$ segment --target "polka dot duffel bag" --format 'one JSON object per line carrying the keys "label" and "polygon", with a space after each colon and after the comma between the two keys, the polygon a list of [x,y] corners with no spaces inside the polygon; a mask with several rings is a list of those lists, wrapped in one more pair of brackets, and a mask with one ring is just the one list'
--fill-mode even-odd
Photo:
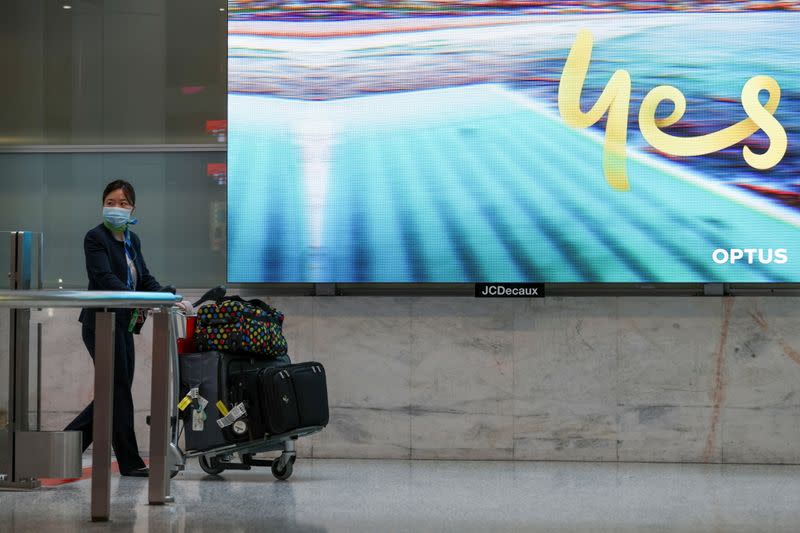
{"label": "polka dot duffel bag", "polygon": [[260,300],[242,300],[238,295],[213,303],[205,304],[198,309],[195,339],[199,351],[242,352],[266,358],[277,358],[287,354],[287,343],[282,332],[283,314],[279,311]]}

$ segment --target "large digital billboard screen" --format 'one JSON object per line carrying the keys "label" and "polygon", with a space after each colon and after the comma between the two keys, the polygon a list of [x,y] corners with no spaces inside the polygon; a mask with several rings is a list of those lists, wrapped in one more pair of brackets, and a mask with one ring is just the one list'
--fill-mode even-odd
{"label": "large digital billboard screen", "polygon": [[236,0],[229,3],[228,190],[228,279],[232,282],[800,282],[800,7],[798,2],[628,1],[452,1],[448,0],[297,2]]}

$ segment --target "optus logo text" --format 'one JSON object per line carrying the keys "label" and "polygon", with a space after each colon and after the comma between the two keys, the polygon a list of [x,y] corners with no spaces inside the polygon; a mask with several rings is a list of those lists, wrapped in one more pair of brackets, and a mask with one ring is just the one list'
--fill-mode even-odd
{"label": "optus logo text", "polygon": [[777,264],[784,264],[788,262],[788,251],[784,248],[773,249],[751,248],[744,249],[736,248],[729,249],[717,249],[712,252],[712,258],[715,263],[720,264],[734,264],[738,262],[746,262],[749,264],[768,264],[772,263]]}

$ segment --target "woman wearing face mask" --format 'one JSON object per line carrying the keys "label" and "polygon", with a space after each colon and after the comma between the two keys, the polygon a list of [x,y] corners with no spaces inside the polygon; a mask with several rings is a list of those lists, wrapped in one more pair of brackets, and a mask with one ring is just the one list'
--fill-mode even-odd
{"label": "woman wearing face mask", "polygon": [[[103,193],[103,222],[89,231],[85,237],[84,244],[89,290],[122,291],[144,291],[155,292],[165,290],[149,272],[142,254],[139,237],[128,228],[137,222],[134,216],[136,197],[132,184],[122,180],[117,180],[108,184]],[[147,477],[148,471],[140,456],[134,430],[134,410],[131,388],[133,380],[135,359],[133,333],[138,313],[128,309],[114,309],[116,315],[112,439],[113,448],[118,462],[121,476]],[[84,450],[92,443],[93,403],[90,403],[65,429],[82,432]],[[82,309],[79,320],[82,324],[82,338],[90,356],[94,359],[95,335],[95,309]]]}

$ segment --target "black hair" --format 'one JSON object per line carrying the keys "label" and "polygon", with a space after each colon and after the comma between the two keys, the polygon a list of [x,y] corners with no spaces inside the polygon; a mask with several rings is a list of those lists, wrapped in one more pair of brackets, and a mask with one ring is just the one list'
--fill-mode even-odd
{"label": "black hair", "polygon": [[112,192],[121,188],[127,200],[132,206],[135,206],[136,197],[134,188],[130,183],[124,180],[118,180],[111,181],[106,187],[103,193],[102,202],[104,203],[107,196]]}

